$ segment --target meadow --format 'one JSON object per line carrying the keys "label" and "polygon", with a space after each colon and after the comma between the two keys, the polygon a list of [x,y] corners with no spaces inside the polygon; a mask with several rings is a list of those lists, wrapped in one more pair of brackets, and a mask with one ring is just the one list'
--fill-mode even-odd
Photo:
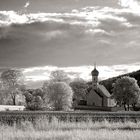
{"label": "meadow", "polygon": [[19,124],[14,124],[11,126],[9,126],[5,124],[1,124],[0,127],[0,140],[116,140],[120,139],[127,140],[138,140],[140,136],[140,121],[134,122],[129,121],[121,122],[109,122],[105,120],[100,122],[94,122],[90,120],[79,122],[59,121],[58,119],[54,117],[51,122],[45,119],[39,119],[34,123],[32,123],[28,121],[22,122]]}

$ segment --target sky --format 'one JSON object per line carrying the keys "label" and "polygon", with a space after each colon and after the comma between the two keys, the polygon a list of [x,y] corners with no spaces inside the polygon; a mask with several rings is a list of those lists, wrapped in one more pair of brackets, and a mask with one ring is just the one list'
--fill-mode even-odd
{"label": "sky", "polygon": [[54,70],[61,69],[65,71],[73,78],[77,76],[86,79],[90,79],[91,77],[90,73],[93,68],[95,61],[100,71],[100,78],[104,79],[140,69],[140,54],[139,56],[140,48],[140,23],[140,4],[139,0],[72,0],[74,1],[66,0],[0,0],[0,72],[8,68],[17,68],[22,70],[25,75],[28,82],[36,82],[48,79],[50,72]]}

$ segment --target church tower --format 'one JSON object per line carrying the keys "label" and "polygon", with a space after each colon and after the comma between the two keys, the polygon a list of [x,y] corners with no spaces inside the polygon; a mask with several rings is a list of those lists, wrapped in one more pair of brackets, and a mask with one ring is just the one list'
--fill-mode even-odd
{"label": "church tower", "polygon": [[95,90],[97,90],[98,86],[97,88],[98,82],[98,77],[99,73],[97,69],[96,68],[96,64],[94,65],[94,69],[91,73],[92,77],[92,88]]}

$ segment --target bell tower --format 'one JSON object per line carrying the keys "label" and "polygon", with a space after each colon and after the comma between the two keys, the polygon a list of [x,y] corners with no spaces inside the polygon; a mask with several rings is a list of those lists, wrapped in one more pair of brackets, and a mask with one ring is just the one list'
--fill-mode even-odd
{"label": "bell tower", "polygon": [[99,73],[97,69],[96,68],[96,62],[94,65],[94,69],[91,73],[92,77],[92,87],[95,91],[96,90],[98,89],[97,84],[98,86],[98,77]]}

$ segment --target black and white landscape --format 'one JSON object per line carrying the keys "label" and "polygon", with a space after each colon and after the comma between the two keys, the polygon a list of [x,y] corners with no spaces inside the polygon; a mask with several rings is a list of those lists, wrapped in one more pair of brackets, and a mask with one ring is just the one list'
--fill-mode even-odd
{"label": "black and white landscape", "polygon": [[0,0],[0,140],[13,140],[17,139],[22,140],[89,140],[93,139],[100,140],[116,140],[120,139],[127,140],[137,140],[140,136],[140,44],[140,0]]}
{"label": "black and white landscape", "polygon": [[24,72],[28,84],[31,88],[41,84],[41,81],[48,79],[51,71],[58,69],[62,69],[68,73],[72,78],[79,76],[87,80],[90,80],[90,72],[92,69],[95,62],[100,70],[100,78],[104,79],[137,70],[140,68],[139,63],[140,57],[139,53],[140,49],[139,45],[140,41],[139,37],[140,27],[139,23],[140,21],[140,5],[138,0],[110,0],[106,1],[98,0],[74,0],[70,1],[66,0],[39,0],[41,1],[33,0],[28,1],[24,0],[0,0],[0,67],[1,71],[6,68],[12,67],[20,69]]}

